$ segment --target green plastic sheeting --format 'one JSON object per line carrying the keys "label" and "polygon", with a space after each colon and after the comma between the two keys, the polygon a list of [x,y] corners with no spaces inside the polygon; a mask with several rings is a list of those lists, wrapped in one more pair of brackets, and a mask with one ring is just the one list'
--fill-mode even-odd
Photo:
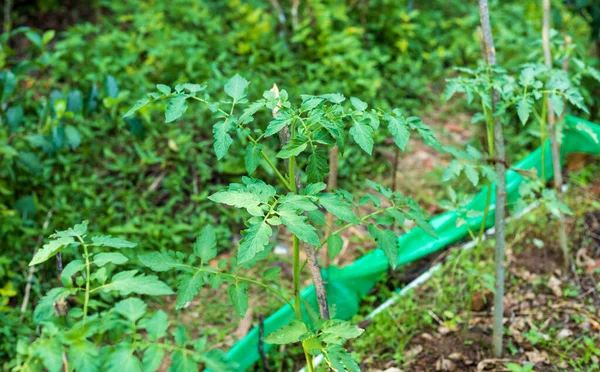
{"label": "green plastic sheeting", "polygon": [[[330,307],[335,309],[335,318],[347,320],[357,313],[361,301],[388,270],[388,262],[381,249],[377,249],[343,268],[330,267],[328,272],[323,270],[324,279],[328,282],[327,290]],[[457,215],[456,210],[434,217],[430,222],[437,232],[438,238],[433,238],[418,227],[399,237],[399,266],[412,262],[462,239],[468,234],[468,230],[479,230],[483,216],[467,219],[466,223],[456,227]],[[580,152],[600,154],[600,147],[592,136],[600,137],[600,126],[578,118],[566,116],[561,149],[563,158],[566,153]],[[239,370],[245,370],[252,366],[259,358],[258,346],[259,338],[259,330],[255,328],[231,348],[227,355],[228,360],[236,362],[239,366]],[[266,335],[289,323],[295,316],[292,307],[284,306],[264,320],[264,334]],[[512,166],[517,169],[528,170],[536,170],[540,175],[542,164],[542,149],[538,148],[523,160]],[[524,177],[517,172],[511,170],[507,171],[507,195],[509,204],[519,198],[518,188]],[[487,193],[487,185],[475,197],[466,208],[483,212]],[[544,146],[545,152],[544,174],[547,179],[553,177],[550,148],[549,142]],[[302,291],[301,296],[317,311],[317,305],[314,286],[311,286]],[[494,225],[495,201],[493,196],[489,216],[486,222],[488,228]],[[269,344],[264,344],[265,352],[271,348]]]}

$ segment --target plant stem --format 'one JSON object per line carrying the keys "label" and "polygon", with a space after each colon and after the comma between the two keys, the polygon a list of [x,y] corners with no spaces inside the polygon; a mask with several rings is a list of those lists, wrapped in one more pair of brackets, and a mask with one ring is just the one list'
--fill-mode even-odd
{"label": "plant stem", "polygon": [[[548,128],[551,145],[551,150],[554,179],[554,186],[559,200],[562,201],[562,188],[563,182],[560,161],[560,144],[557,137],[554,114],[549,96],[547,94],[548,120]],[[543,0],[543,17],[542,38],[545,62],[548,67],[552,69],[552,62],[550,46],[550,0]],[[563,213],[559,212],[559,243],[563,256],[563,266],[566,270],[569,266],[569,256],[566,226]]]}
{"label": "plant stem", "polygon": [[[496,170],[498,181],[496,189],[495,228],[495,269],[496,277],[494,301],[493,343],[494,349],[494,355],[498,358],[502,357],[503,330],[502,317],[503,319],[504,276],[505,232],[504,223],[506,192],[505,165],[502,160],[505,160],[505,154],[503,130],[501,120],[497,119],[494,122],[494,145],[496,158],[501,161],[496,162]],[[496,54],[490,22],[488,0],[479,0],[480,18],[485,49],[485,54],[491,78],[491,67],[496,65]],[[492,89],[492,113],[493,113],[499,99],[498,93]]]}
{"label": "plant stem", "polygon": [[83,312],[83,320],[85,324],[87,316],[88,305],[89,301],[90,289],[90,264],[87,244],[85,242],[82,237],[78,235],[77,237],[82,245],[84,251],[86,271],[86,279],[85,294]]}

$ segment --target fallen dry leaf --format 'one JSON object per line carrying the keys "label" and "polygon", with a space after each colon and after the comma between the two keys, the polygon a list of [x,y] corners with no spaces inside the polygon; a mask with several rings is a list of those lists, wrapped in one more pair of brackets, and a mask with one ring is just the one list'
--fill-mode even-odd
{"label": "fallen dry leaf", "polygon": [[557,278],[555,276],[551,276],[548,282],[547,286],[551,289],[555,296],[560,297],[564,296],[563,295],[561,287],[561,281]]}

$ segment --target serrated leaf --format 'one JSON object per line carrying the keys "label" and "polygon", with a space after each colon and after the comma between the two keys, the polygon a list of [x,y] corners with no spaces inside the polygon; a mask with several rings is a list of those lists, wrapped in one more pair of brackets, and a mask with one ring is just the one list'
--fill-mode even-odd
{"label": "serrated leaf", "polygon": [[261,159],[261,152],[264,146],[261,144],[250,143],[246,148],[244,158],[245,162],[245,166],[248,173],[250,175],[254,172],[260,163]]}
{"label": "serrated leaf", "polygon": [[142,372],[142,365],[138,358],[135,355],[135,348],[128,344],[118,346],[118,347],[108,358],[107,368],[107,372],[121,372],[125,371],[130,372]]}
{"label": "serrated leaf", "polygon": [[181,260],[177,259],[165,252],[154,252],[139,256],[141,263],[156,272],[163,272],[177,267],[182,264]]}
{"label": "serrated leaf", "polygon": [[264,198],[250,191],[244,190],[230,190],[219,192],[210,196],[208,200],[236,207],[237,208],[245,208],[251,215],[262,215],[263,213],[259,206],[265,202]]}
{"label": "serrated leaf", "polygon": [[558,94],[551,93],[548,97],[551,104],[552,108],[556,115],[560,117],[562,114],[564,110],[564,102],[561,96],[557,95]]}
{"label": "serrated leaf", "polygon": [[151,102],[151,98],[144,98],[139,100],[138,100],[132,108],[127,111],[127,113],[122,117],[125,118],[129,117],[131,116],[139,110],[147,105]]}
{"label": "serrated leaf", "polygon": [[215,231],[213,229],[211,225],[206,225],[202,230],[195,242],[193,247],[195,256],[199,256],[203,263],[205,263],[211,260],[216,257],[217,253],[217,244]]}
{"label": "serrated leaf", "polygon": [[279,204],[284,206],[305,211],[310,211],[318,209],[317,207],[308,197],[300,195],[290,193],[284,197],[279,199]]}
{"label": "serrated leaf", "polygon": [[308,224],[306,216],[298,215],[295,209],[282,207],[277,211],[283,223],[288,229],[292,233],[298,237],[303,242],[316,246],[320,246],[320,241],[315,229],[312,225]]}
{"label": "serrated leaf", "polygon": [[107,236],[95,236],[91,238],[94,245],[115,248],[119,249],[126,248],[134,248],[138,244],[122,239],[113,237],[109,235]]}
{"label": "serrated leaf", "polygon": [[322,151],[314,151],[308,158],[308,162],[306,167],[306,171],[307,181],[310,183],[315,183],[322,182],[329,171],[328,161],[328,157],[326,153]]}
{"label": "serrated leaf", "polygon": [[107,292],[112,290],[119,291],[121,295],[125,296],[131,293],[159,296],[164,295],[169,295],[174,293],[164,282],[160,281],[157,277],[152,275],[148,276],[142,274],[137,276],[137,270],[130,270],[117,273],[112,278],[111,282],[102,286],[102,291]]}
{"label": "serrated leaf", "polygon": [[229,96],[236,102],[240,100],[246,96],[246,89],[250,83],[239,75],[237,74],[232,77],[232,78],[228,80],[224,87],[225,93]]}
{"label": "serrated leaf", "polygon": [[98,358],[99,353],[95,346],[90,342],[86,340],[79,340],[70,344],[68,356],[69,365],[73,367],[76,371],[96,372],[99,371],[101,362],[100,358]]}
{"label": "serrated leaf", "polygon": [[327,246],[329,258],[332,260],[340,253],[343,247],[343,240],[339,235],[335,234],[331,235],[329,235],[327,239]]}
{"label": "serrated leaf", "polygon": [[78,148],[80,146],[82,139],[81,140],[81,135],[78,129],[71,125],[67,125],[66,127],[65,125],[65,133],[64,131],[66,141],[69,147],[69,148],[74,149]]}
{"label": "serrated leaf", "polygon": [[42,248],[38,250],[29,264],[29,266],[37,265],[46,261],[55,255],[64,247],[75,242],[72,236],[63,236],[56,239],[52,240],[46,244],[44,244]]}
{"label": "serrated leaf", "polygon": [[170,94],[171,92],[171,88],[168,86],[164,84],[157,84],[156,87],[158,91],[166,95]]}
{"label": "serrated leaf", "polygon": [[179,94],[169,99],[165,113],[165,123],[169,123],[174,121],[180,118],[187,110],[188,106],[186,101],[187,97],[183,94]]}
{"label": "serrated leaf", "polygon": [[286,144],[276,156],[279,158],[285,159],[289,158],[293,156],[297,156],[305,150],[309,143],[298,138],[294,138]]}
{"label": "serrated leaf", "polygon": [[73,260],[66,265],[60,275],[62,283],[66,287],[71,287],[72,285],[71,277],[85,268],[85,264],[80,260]]}
{"label": "serrated leaf", "polygon": [[186,304],[194,298],[202,287],[204,283],[204,278],[199,271],[194,274],[185,277],[180,281],[177,292],[177,296],[176,309],[178,310],[184,308]]}
{"label": "serrated leaf", "polygon": [[380,231],[375,229],[376,233],[373,237],[378,241],[378,246],[384,253],[389,262],[390,265],[394,270],[397,266],[399,257],[398,238],[396,234],[393,231],[385,229]]}
{"label": "serrated leaf", "polygon": [[290,112],[286,111],[280,111],[275,118],[271,121],[266,129],[265,133],[265,137],[268,137],[277,133],[287,126],[291,124],[294,119]]}
{"label": "serrated leaf", "polygon": [[248,296],[247,291],[248,287],[247,283],[243,282],[239,282],[232,284],[228,287],[228,291],[229,297],[232,303],[234,308],[240,317],[244,316],[248,309]]}
{"label": "serrated leaf", "polygon": [[326,210],[334,215],[338,218],[346,222],[351,223],[358,223],[359,221],[355,213],[352,209],[342,198],[337,195],[333,194],[324,194],[319,197],[319,202]]}
{"label": "serrated leaf", "polygon": [[215,154],[217,155],[217,160],[221,160],[227,153],[229,148],[233,142],[233,140],[229,132],[231,129],[231,123],[227,118],[225,121],[221,121],[216,123],[213,127],[214,147]]}
{"label": "serrated leaf", "polygon": [[472,164],[465,164],[464,169],[465,174],[466,176],[473,186],[477,186],[479,182],[479,175],[477,171]]}
{"label": "serrated leaf", "polygon": [[444,170],[442,178],[442,181],[445,182],[452,180],[454,178],[459,176],[464,167],[462,163],[458,162],[460,161],[452,160]]}
{"label": "serrated leaf", "polygon": [[57,337],[53,338],[42,338],[37,342],[34,345],[32,352],[42,363],[48,372],[61,372],[63,365],[63,361],[62,357],[63,349],[59,339]]}
{"label": "serrated leaf", "polygon": [[333,370],[337,372],[342,372],[346,371],[353,372],[360,372],[360,368],[356,362],[352,358],[348,352],[338,345],[334,345],[326,348],[325,351],[325,358],[330,367]]}
{"label": "serrated leaf", "polygon": [[[347,340],[359,337],[364,331],[364,330],[353,324],[347,321],[337,320],[328,320],[322,324],[321,329],[322,334],[321,339],[324,342],[328,344],[337,344],[342,345]],[[394,237],[396,237],[394,233]]]}
{"label": "serrated leaf", "polygon": [[372,151],[374,143],[373,134],[373,129],[368,125],[359,122],[355,122],[350,130],[350,134],[358,145],[367,153],[372,156]]}
{"label": "serrated leaf", "polygon": [[169,323],[167,314],[163,310],[159,310],[150,318],[145,318],[140,322],[140,326],[147,330],[147,335],[149,339],[155,341],[165,336],[166,335]]}
{"label": "serrated leaf", "polygon": [[294,343],[301,341],[304,336],[309,332],[306,326],[303,322],[296,320],[291,320],[290,324],[283,327],[269,334],[264,340],[266,343],[280,345],[284,345]]}
{"label": "serrated leaf", "polygon": [[271,227],[265,221],[251,225],[247,230],[244,231],[245,234],[241,240],[238,252],[238,263],[242,264],[251,260],[260,252],[262,252],[266,247],[273,232]]}
{"label": "serrated leaf", "polygon": [[62,287],[57,287],[59,288],[54,288],[47,292],[46,295],[41,298],[34,310],[33,319],[36,324],[51,318],[55,312],[55,303],[61,301],[65,299],[69,296],[70,292],[66,289]]}
{"label": "serrated leaf", "polygon": [[413,210],[412,210],[405,213],[407,217],[408,218],[412,220],[428,234],[433,237],[437,239],[437,234],[434,228],[433,227],[425,218],[420,212]]}
{"label": "serrated leaf", "polygon": [[144,301],[138,298],[129,298],[119,302],[114,306],[114,310],[119,314],[123,316],[134,323],[145,315],[147,306]]}
{"label": "serrated leaf", "polygon": [[161,364],[164,358],[164,349],[160,348],[155,344],[151,344],[144,352],[142,363],[144,372],[153,372],[157,371]]}
{"label": "serrated leaf", "polygon": [[122,254],[117,252],[102,252],[94,256],[94,264],[100,267],[104,266],[108,263],[112,263],[116,265],[122,264],[128,261],[128,258]]}
{"label": "serrated leaf", "polygon": [[397,146],[404,152],[409,141],[410,135],[406,121],[402,118],[396,117],[388,117],[388,128]]}
{"label": "serrated leaf", "polygon": [[361,112],[366,110],[368,108],[368,104],[359,99],[355,97],[351,97],[350,100],[351,104],[353,105],[356,110]]}
{"label": "serrated leaf", "polygon": [[520,120],[522,124],[524,124],[528,121],[529,117],[530,114],[532,110],[532,106],[533,102],[530,98],[523,97],[518,101],[517,106],[517,112]]}
{"label": "serrated leaf", "polygon": [[263,274],[263,279],[266,280],[273,280],[278,276],[281,271],[281,267],[269,267]]}

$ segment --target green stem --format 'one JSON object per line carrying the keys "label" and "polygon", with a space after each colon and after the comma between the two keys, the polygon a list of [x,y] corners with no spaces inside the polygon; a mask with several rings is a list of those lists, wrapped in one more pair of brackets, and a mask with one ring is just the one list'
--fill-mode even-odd
{"label": "green stem", "polygon": [[314,372],[314,369],[312,361],[312,357],[305,349],[304,351],[305,357],[306,359],[308,372]]}
{"label": "green stem", "polygon": [[548,107],[547,98],[547,94],[544,94],[544,97],[541,117],[539,118],[540,128],[541,150],[542,148],[541,159],[541,175],[542,183],[544,184],[546,183],[545,172],[545,159],[546,125],[546,120],[545,120],[547,113],[547,105]]}
{"label": "green stem", "polygon": [[85,324],[87,316],[88,306],[90,293],[90,263],[89,259],[88,248],[86,244],[81,236],[76,236],[82,245],[84,251],[86,271],[86,278],[85,293],[83,313],[83,320]]}

